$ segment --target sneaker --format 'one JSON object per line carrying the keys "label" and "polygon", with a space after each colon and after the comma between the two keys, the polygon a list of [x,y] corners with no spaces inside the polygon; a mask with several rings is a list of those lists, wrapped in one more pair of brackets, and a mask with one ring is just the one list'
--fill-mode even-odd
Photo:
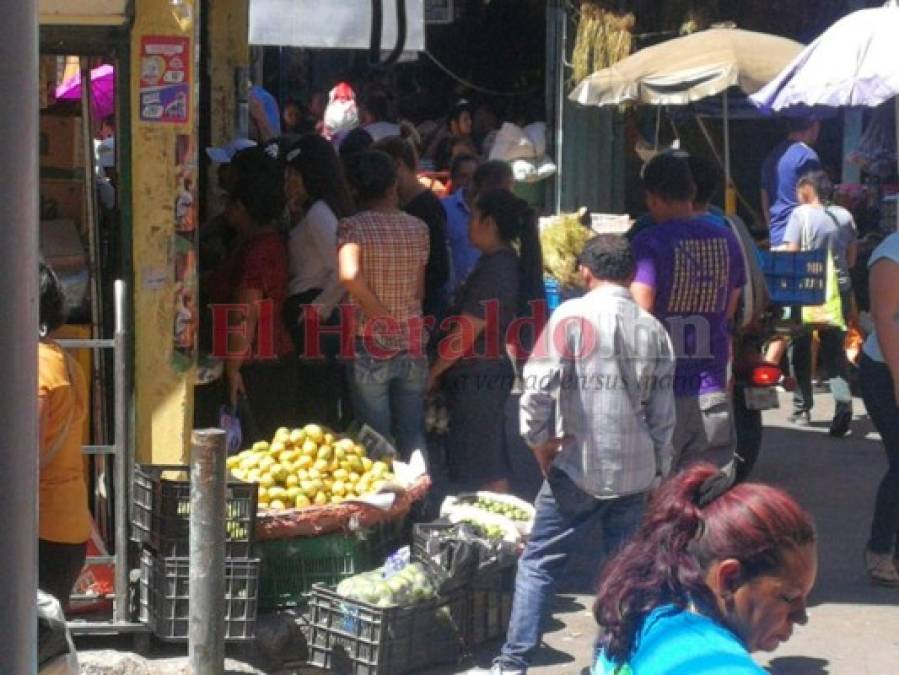
{"label": "sneaker", "polygon": [[865,562],[868,574],[872,583],[879,585],[894,587],[899,587],[899,572],[891,554],[879,554],[866,549],[865,554]]}
{"label": "sneaker", "polygon": [[852,414],[851,410],[840,410],[835,415],[831,423],[829,430],[829,436],[840,438],[846,436],[849,432],[852,419]]}
{"label": "sneaker", "polygon": [[811,425],[810,414],[808,411],[800,411],[795,413],[789,418],[789,422],[795,426],[802,427],[807,427]]}

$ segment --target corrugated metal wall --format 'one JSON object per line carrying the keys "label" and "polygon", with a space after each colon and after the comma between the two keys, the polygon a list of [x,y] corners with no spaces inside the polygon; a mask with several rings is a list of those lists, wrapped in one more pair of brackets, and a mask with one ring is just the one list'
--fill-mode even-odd
{"label": "corrugated metal wall", "polygon": [[624,168],[624,131],[621,115],[614,109],[581,106],[566,100],[564,107],[561,182],[561,207],[563,211],[571,211],[583,206],[595,212],[620,213],[624,210],[625,173]]}
{"label": "corrugated metal wall", "polygon": [[[566,66],[576,28],[572,17],[568,15],[562,2],[554,0],[547,6],[546,89],[548,139],[560,171],[555,181],[548,185],[546,202],[549,210],[572,211],[584,206],[594,212],[623,213],[625,181],[624,131],[622,117],[616,110],[582,106],[568,101],[569,85],[567,81],[570,74]],[[558,149],[561,142],[561,158]],[[561,130],[557,126],[561,119]]]}

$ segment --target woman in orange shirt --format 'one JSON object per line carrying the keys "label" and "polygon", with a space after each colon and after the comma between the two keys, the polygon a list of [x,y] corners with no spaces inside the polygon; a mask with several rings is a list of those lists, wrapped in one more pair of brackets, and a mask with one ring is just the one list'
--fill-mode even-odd
{"label": "woman in orange shirt", "polygon": [[82,422],[87,410],[87,387],[79,365],[49,335],[65,322],[65,301],[59,281],[52,269],[41,261],[39,267],[40,281],[39,374],[38,391],[40,430],[39,521],[39,588],[56,597],[65,608],[85,561],[87,541],[90,535],[91,523],[81,446]]}

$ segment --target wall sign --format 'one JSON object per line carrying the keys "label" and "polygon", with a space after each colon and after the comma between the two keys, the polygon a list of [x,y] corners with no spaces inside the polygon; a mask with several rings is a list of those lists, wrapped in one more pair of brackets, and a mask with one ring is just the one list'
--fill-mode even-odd
{"label": "wall sign", "polygon": [[189,121],[190,99],[190,65],[192,56],[190,50],[190,39],[186,37],[166,36],[143,36],[141,40],[140,60],[141,68],[139,95],[140,120],[146,122],[185,124]]}

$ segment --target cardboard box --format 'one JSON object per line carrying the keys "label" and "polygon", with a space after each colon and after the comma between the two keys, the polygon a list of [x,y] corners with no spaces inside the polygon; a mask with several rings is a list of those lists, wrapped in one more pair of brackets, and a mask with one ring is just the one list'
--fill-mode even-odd
{"label": "cardboard box", "polygon": [[82,232],[86,217],[86,209],[84,199],[84,182],[79,179],[59,179],[42,178],[40,182],[40,190],[41,220],[50,220],[64,219],[74,221]]}
{"label": "cardboard box", "polygon": [[41,114],[40,119],[40,167],[69,170],[82,169],[84,161],[81,118],[76,116],[68,116]]}

